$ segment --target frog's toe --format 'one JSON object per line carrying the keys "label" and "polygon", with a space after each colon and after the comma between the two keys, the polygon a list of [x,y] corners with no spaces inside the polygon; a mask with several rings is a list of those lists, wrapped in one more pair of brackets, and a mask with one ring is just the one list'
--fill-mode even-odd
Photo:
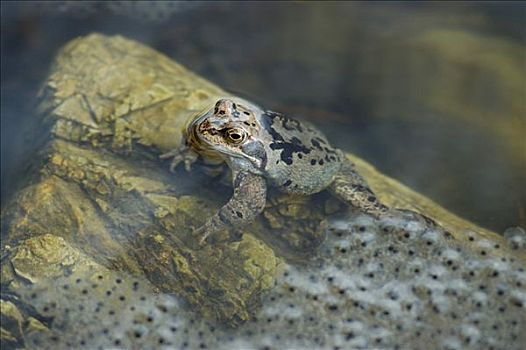
{"label": "frog's toe", "polygon": [[160,155],[159,156],[160,159],[167,159],[173,157],[174,157],[179,153],[177,149],[175,149],[168,152],[164,153]]}
{"label": "frog's toe", "polygon": [[184,163],[185,169],[188,173],[189,171],[190,173],[191,169],[193,163],[193,159],[185,159]]}
{"label": "frog's toe", "polygon": [[175,172],[175,170],[179,163],[179,161],[174,160],[170,165],[170,169],[169,167],[170,172],[173,172],[171,173]]}
{"label": "frog's toe", "polygon": [[201,227],[196,229],[194,229],[192,234],[194,239],[200,247],[204,246],[206,244],[206,240],[210,234],[206,229],[205,227]]}
{"label": "frog's toe", "polygon": [[193,164],[197,159],[197,155],[192,153],[186,153],[183,158],[182,161],[184,162],[185,170],[188,172],[190,172]]}

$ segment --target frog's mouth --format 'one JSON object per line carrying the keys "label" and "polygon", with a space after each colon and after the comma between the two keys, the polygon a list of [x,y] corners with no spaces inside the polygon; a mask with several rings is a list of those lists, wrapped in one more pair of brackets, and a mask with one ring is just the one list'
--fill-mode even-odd
{"label": "frog's mouth", "polygon": [[214,159],[221,159],[224,161],[232,157],[241,159],[245,159],[252,163],[254,166],[259,167],[261,161],[258,159],[244,153],[242,149],[243,145],[247,141],[236,144],[233,144],[226,141],[225,133],[230,129],[230,125],[224,125],[219,128],[212,127],[205,115],[203,118],[199,118],[188,128],[188,144],[196,151],[204,156]]}

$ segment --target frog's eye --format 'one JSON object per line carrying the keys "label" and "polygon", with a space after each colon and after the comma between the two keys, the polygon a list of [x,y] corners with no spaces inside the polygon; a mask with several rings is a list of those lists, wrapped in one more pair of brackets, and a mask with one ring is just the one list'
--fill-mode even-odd
{"label": "frog's eye", "polygon": [[226,131],[226,135],[229,141],[233,143],[239,143],[243,142],[246,138],[247,134],[244,130],[235,128],[231,128]]}

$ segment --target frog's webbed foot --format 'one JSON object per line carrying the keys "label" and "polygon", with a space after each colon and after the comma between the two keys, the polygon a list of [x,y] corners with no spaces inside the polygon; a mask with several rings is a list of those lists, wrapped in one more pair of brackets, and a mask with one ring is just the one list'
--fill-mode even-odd
{"label": "frog's webbed foot", "polygon": [[232,243],[241,241],[244,233],[243,230],[239,229],[233,229],[230,233],[229,235],[228,242]]}
{"label": "frog's webbed foot", "polygon": [[228,230],[230,238],[236,240],[236,232],[239,228],[252,221],[263,211],[266,203],[266,182],[264,178],[258,175],[247,173],[233,173],[234,191],[232,198],[215,214],[208,219],[204,225],[193,231],[193,234],[197,242],[201,245],[205,244],[206,240],[210,235],[222,230]]}
{"label": "frog's webbed foot", "polygon": [[435,220],[421,213],[416,212],[412,210],[406,209],[396,208],[389,211],[390,216],[398,217],[402,217],[408,220],[417,221],[421,223],[422,225],[428,229],[436,229],[441,227]]}
{"label": "frog's webbed foot", "polygon": [[332,193],[341,200],[358,209],[377,218],[388,212],[389,208],[381,203],[365,181],[356,171],[353,163],[349,161],[345,161],[340,172],[335,177],[329,188]]}
{"label": "frog's webbed foot", "polygon": [[204,246],[205,242],[208,237],[212,232],[213,231],[207,230],[205,226],[201,226],[200,228],[194,229],[192,233],[193,237],[196,241],[199,246],[200,247]]}
{"label": "frog's webbed foot", "polygon": [[159,156],[160,159],[167,159],[173,157],[172,161],[170,165],[170,171],[174,171],[177,166],[182,162],[184,162],[185,168],[186,171],[190,171],[193,163],[197,160],[198,156],[197,154],[191,151],[184,142],[180,147],[172,150]]}

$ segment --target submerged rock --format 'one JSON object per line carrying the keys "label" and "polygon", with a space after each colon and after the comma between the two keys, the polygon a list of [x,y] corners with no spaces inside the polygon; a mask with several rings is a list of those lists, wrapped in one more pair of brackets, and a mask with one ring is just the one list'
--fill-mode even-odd
{"label": "submerged rock", "polygon": [[[503,237],[469,223],[382,174],[363,161],[349,154],[380,199],[389,206],[419,212],[435,219],[441,226],[433,227],[422,222],[422,217],[402,210],[380,221],[355,213],[327,226],[325,219],[342,208],[325,193],[307,198],[272,194],[264,213],[246,231],[241,240],[235,242],[217,237],[217,241],[196,250],[190,231],[227,200],[230,190],[219,179],[202,176],[198,168],[190,175],[182,170],[170,175],[168,164],[159,161],[157,155],[181,145],[181,130],[188,118],[220,96],[228,94],[155,51],[125,38],[92,35],[72,41],[61,50],[42,92],[40,108],[52,131],[40,169],[41,177],[17,193],[2,213],[2,297],[20,312],[10,315],[14,329],[2,328],[2,342],[34,348],[156,348],[239,348],[292,347],[311,348],[358,347],[416,348],[433,342],[447,348],[470,347],[514,348],[524,341],[525,278],[523,267],[526,255],[522,244],[509,245]],[[20,326],[42,321],[44,331],[25,332]]]}

